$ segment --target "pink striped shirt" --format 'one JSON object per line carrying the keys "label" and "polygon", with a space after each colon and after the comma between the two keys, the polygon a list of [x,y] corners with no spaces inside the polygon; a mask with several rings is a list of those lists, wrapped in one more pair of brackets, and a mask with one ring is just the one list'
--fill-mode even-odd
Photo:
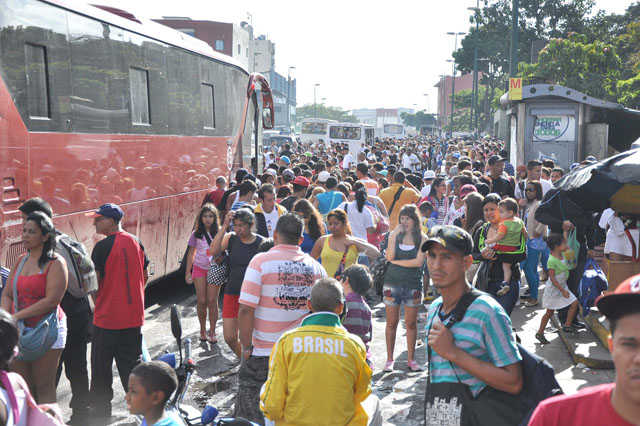
{"label": "pink striped shirt", "polygon": [[327,276],[323,267],[315,260],[301,250],[299,246],[285,245],[280,244],[274,247],[267,252],[257,254],[248,265],[242,285],[239,303],[255,308],[255,316],[252,342],[254,347],[252,355],[257,356],[269,356],[274,345],[283,333],[288,330],[299,326],[304,316],[308,314],[307,302],[310,296],[311,288],[316,280]]}

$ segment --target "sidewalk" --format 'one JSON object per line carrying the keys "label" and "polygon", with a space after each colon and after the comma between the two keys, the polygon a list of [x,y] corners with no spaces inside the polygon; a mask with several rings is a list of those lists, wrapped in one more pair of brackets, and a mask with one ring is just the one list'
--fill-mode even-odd
{"label": "sidewalk", "polygon": [[[423,408],[426,385],[426,372],[411,372],[407,369],[406,340],[403,324],[403,315],[398,328],[396,342],[394,371],[387,373],[381,371],[386,360],[385,327],[384,305],[377,298],[373,307],[373,330],[372,351],[374,362],[372,390],[381,399],[385,424],[398,425],[421,425],[423,421]],[[557,333],[553,333],[548,330],[545,335],[551,343],[543,346],[536,340],[534,335],[539,327],[540,319],[545,310],[539,306],[528,308],[521,305],[515,307],[511,317],[513,325],[524,346],[549,361],[555,369],[557,379],[566,394],[572,394],[585,387],[615,381],[615,370],[593,370],[574,366],[566,347]],[[424,344],[425,332],[425,322],[419,318],[418,327],[418,345],[416,349],[416,361],[426,369],[426,353]],[[426,313],[426,308],[421,308],[421,313]],[[548,327],[553,327],[551,321]]]}

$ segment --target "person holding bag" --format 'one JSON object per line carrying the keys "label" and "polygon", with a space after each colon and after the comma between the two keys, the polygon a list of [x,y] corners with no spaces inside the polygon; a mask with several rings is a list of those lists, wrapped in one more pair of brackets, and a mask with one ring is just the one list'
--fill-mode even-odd
{"label": "person holding bag", "polygon": [[17,357],[11,362],[10,369],[20,374],[36,394],[38,403],[56,403],[55,381],[58,363],[65,344],[67,331],[65,315],[59,305],[64,295],[67,285],[67,268],[64,259],[55,253],[55,229],[50,219],[42,211],[29,214],[23,228],[23,244],[27,251],[13,267],[8,282],[14,288],[3,292],[0,307],[12,314],[19,324],[20,334]]}
{"label": "person holding bag", "polygon": [[[210,246],[213,239],[219,230],[218,211],[212,203],[205,203],[201,208],[196,221],[196,227],[189,239],[188,244],[187,264],[185,278],[186,283],[195,285],[197,304],[196,309],[200,327],[200,334],[199,338],[201,342],[207,341],[213,344],[217,343],[215,329],[218,317],[218,297],[220,286],[213,284],[208,284],[207,279],[208,271],[213,260],[210,254]],[[210,325],[208,336],[206,332],[207,313]]]}
{"label": "person holding bag", "polygon": [[347,215],[344,210],[338,209],[333,209],[327,216],[328,227],[331,234],[322,236],[317,240],[310,255],[313,259],[321,259],[321,263],[329,277],[339,277],[342,271],[357,262],[359,252],[364,254],[369,257],[376,257],[380,254],[377,248],[364,240],[353,236]]}

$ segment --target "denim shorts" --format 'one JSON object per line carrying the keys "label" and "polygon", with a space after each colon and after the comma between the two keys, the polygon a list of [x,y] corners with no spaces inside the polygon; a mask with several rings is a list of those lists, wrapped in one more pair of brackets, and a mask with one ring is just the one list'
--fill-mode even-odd
{"label": "denim shorts", "polygon": [[383,284],[383,301],[386,306],[393,307],[400,306],[403,302],[406,307],[418,307],[422,303],[423,295],[421,291],[402,286]]}

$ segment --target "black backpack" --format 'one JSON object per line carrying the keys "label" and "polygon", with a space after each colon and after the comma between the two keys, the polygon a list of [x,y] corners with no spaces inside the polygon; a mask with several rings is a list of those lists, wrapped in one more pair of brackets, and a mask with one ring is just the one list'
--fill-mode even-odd
{"label": "black backpack", "polygon": [[[521,363],[523,379],[523,386],[519,395],[524,401],[527,408],[527,413],[519,425],[526,426],[535,409],[540,402],[550,397],[563,394],[563,392],[555,377],[555,372],[552,365],[543,358],[531,352],[518,342],[517,347],[522,359]],[[479,296],[488,294],[472,288],[460,301],[454,309],[452,316],[456,320],[447,324],[447,327],[462,320],[468,307]]]}

